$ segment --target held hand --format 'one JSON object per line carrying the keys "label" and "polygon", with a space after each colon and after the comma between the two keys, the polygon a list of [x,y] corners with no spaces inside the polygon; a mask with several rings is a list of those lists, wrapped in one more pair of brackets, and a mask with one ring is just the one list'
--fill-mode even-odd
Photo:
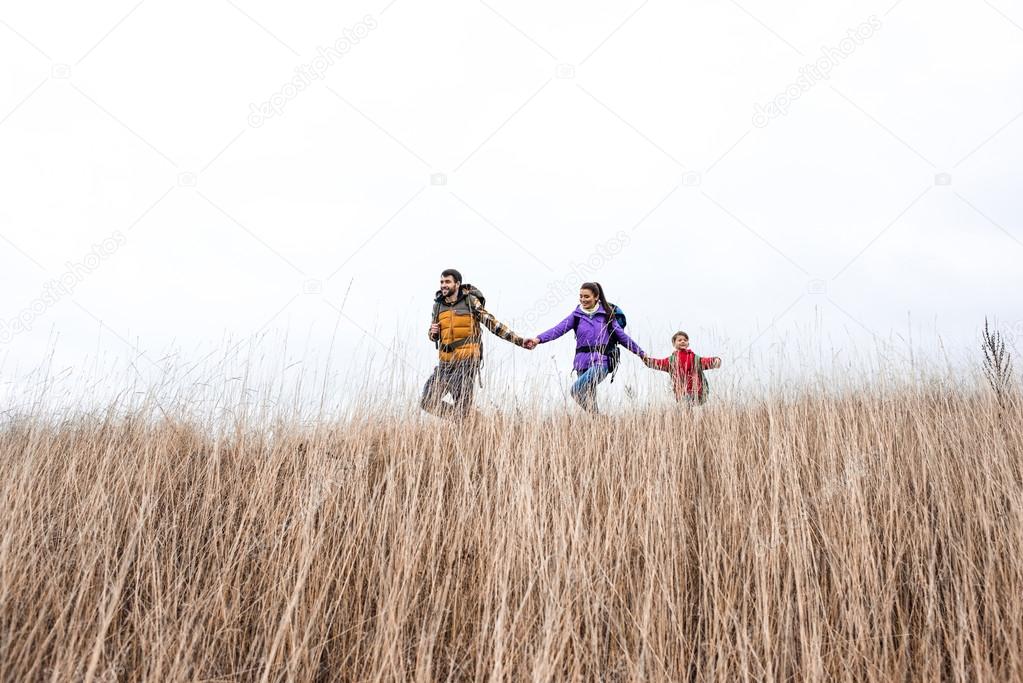
{"label": "held hand", "polygon": [[525,348],[528,350],[534,350],[537,346],[539,344],[539,340],[535,338],[527,339],[523,342],[524,349]]}
{"label": "held hand", "polygon": [[433,323],[430,327],[429,333],[431,337],[435,337],[439,335],[440,331],[440,327],[439,323]]}
{"label": "held hand", "polygon": [[715,370],[716,369],[721,367],[722,362],[720,358],[716,358],[713,362],[712,366]]}

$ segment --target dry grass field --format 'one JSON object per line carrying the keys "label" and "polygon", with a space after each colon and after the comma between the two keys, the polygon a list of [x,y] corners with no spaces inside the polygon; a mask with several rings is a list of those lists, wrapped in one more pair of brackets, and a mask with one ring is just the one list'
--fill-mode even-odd
{"label": "dry grass field", "polygon": [[700,411],[646,411],[613,417],[489,415],[456,427],[424,417],[359,418],[308,428],[281,422],[272,431],[239,421],[226,429],[167,415],[157,421],[123,414],[56,420],[20,416],[0,429],[0,669],[4,681],[446,681],[1023,680],[1023,408],[1014,394],[1001,411],[987,388],[924,383],[852,396],[807,393],[782,402],[713,403]]}

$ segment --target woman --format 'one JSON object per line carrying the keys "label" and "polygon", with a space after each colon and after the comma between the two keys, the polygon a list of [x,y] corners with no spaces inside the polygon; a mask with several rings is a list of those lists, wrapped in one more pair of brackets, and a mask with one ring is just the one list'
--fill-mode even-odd
{"label": "woman", "polygon": [[600,283],[588,282],[581,286],[579,298],[580,305],[558,325],[530,340],[532,346],[552,341],[574,329],[576,337],[576,351],[573,367],[578,377],[571,390],[572,396],[587,412],[597,413],[596,388],[610,374],[608,348],[614,339],[645,361],[646,354],[624,331],[615,318],[616,307],[608,302]]}

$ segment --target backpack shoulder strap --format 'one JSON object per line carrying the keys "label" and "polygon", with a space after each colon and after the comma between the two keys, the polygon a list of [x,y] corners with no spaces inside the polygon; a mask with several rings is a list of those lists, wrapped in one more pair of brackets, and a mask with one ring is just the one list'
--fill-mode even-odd
{"label": "backpack shoulder strap", "polygon": [[[441,305],[440,301],[435,300],[432,311],[431,322],[433,324],[439,324],[439,314],[441,309]],[[434,341],[435,346],[438,350],[440,347],[440,340],[442,336],[441,334],[438,334],[436,339]]]}
{"label": "backpack shoulder strap", "polygon": [[471,293],[467,293],[466,298],[466,302],[471,314],[473,324],[475,331],[475,335],[482,339],[482,331],[480,328],[480,324],[479,311],[485,308],[485,303],[477,296]]}
{"label": "backpack shoulder strap", "polygon": [[[474,289],[466,292],[466,301],[471,313],[473,329],[473,335],[480,350],[480,367],[482,367],[484,360],[484,343],[483,334],[479,317],[479,310],[485,307],[485,301],[476,289]],[[479,386],[483,387],[482,376],[481,372],[478,376]]]}
{"label": "backpack shoulder strap", "polygon": [[702,358],[698,355],[694,355],[694,364],[699,380],[700,386],[698,396],[698,400],[701,404],[705,401],[709,392],[709,386],[702,365]]}

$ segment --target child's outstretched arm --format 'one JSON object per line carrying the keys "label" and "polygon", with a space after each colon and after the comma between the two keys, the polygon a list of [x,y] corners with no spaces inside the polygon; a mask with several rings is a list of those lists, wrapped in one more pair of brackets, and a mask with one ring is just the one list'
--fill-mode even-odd
{"label": "child's outstretched arm", "polygon": [[669,358],[659,359],[652,358],[648,356],[644,360],[645,364],[651,369],[659,370],[667,372],[670,370],[670,363]]}
{"label": "child's outstretched arm", "polygon": [[718,357],[701,357],[701,364],[704,370],[716,369],[721,367],[721,359]]}

